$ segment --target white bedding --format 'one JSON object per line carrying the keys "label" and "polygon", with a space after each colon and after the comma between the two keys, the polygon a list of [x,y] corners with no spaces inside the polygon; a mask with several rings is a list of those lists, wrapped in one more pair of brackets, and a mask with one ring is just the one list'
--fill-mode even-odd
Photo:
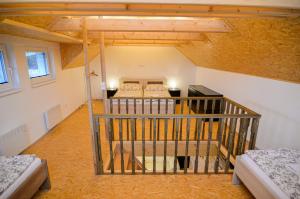
{"label": "white bedding", "polygon": [[[279,188],[259,167],[248,155],[244,154],[239,158],[238,163],[238,164],[242,164],[246,167],[247,171],[248,172],[252,175],[263,185],[263,189],[273,196],[272,197],[272,198],[279,199],[289,199],[289,197],[280,189]],[[242,180],[245,184],[250,190],[251,191],[252,191],[250,186],[249,188],[247,184],[242,178]]]}
{"label": "white bedding", "polygon": [[14,191],[27,179],[41,164],[41,159],[37,158],[35,158],[31,164],[28,167],[8,188],[0,195],[0,199],[4,199],[9,198]]}
{"label": "white bedding", "polygon": [[118,90],[116,94],[115,93],[114,97],[138,97],[136,98],[141,97],[143,97],[143,90],[139,89],[141,90]]}
{"label": "white bedding", "polygon": [[238,157],[235,167],[235,173],[244,183],[254,195],[255,197],[262,198],[283,198],[300,199],[300,181],[299,183],[300,175],[298,169],[300,162],[300,151],[292,149],[280,148],[281,149],[265,150],[252,150],[248,151],[243,155]]}
{"label": "white bedding", "polygon": [[144,90],[144,97],[171,97],[168,91],[169,90],[162,90],[154,91],[150,91]]}

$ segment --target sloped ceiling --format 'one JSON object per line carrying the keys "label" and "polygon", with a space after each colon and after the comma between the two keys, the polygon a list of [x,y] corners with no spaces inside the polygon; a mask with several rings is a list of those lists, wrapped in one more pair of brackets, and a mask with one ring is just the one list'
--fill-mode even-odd
{"label": "sloped ceiling", "polygon": [[300,83],[300,18],[228,18],[227,21],[233,27],[234,31],[227,33],[206,33],[210,42],[192,42],[186,45],[181,45],[177,47],[183,54],[194,62],[198,66],[234,72],[294,82]]}
{"label": "sloped ceiling", "polygon": [[[237,17],[235,18],[222,18],[232,28],[232,32],[222,33],[202,33],[205,40],[193,40],[180,44],[177,43],[171,44],[198,66],[252,75],[293,82],[300,83],[300,17]],[[82,46],[62,45],[62,60],[66,68],[83,66]],[[10,19],[29,24],[50,30],[53,25],[60,19],[56,16],[38,17],[7,17]],[[91,50],[91,58],[97,55],[98,51],[97,43],[91,43],[90,48],[96,50]],[[129,39],[125,45],[141,45],[139,44],[131,44]],[[75,32],[75,37],[80,39],[81,35]],[[64,34],[74,34],[74,32],[68,33]],[[73,52],[68,52],[69,48]]]}

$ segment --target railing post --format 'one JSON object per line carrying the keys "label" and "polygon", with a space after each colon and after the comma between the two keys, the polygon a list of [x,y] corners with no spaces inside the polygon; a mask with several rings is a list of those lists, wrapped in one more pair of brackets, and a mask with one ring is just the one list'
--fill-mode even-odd
{"label": "railing post", "polygon": [[[179,140],[182,140],[182,135],[183,121],[181,117],[180,122],[180,133],[179,138],[180,136]],[[180,101],[181,106],[181,110],[180,113],[183,114],[184,108],[184,101],[182,98]]]}
{"label": "railing post", "polygon": [[[225,121],[225,125],[224,132],[221,133],[223,133],[222,142],[222,143],[225,147],[226,143],[227,133],[228,122],[228,118],[226,116]],[[226,102],[226,109],[224,113],[224,114],[228,114],[230,110],[230,103],[228,101],[224,101]]]}
{"label": "railing post", "polygon": [[242,144],[241,148],[242,152],[240,153],[244,153],[245,151],[247,139],[248,130],[250,122],[250,118],[247,118],[245,121],[245,129],[242,140]]}
{"label": "railing post", "polygon": [[[129,121],[130,120],[126,119],[126,128],[127,132],[126,130],[127,134],[127,140],[129,140]],[[129,111],[128,108],[128,99],[126,99],[126,113],[127,115]]]}
{"label": "railing post", "polygon": [[114,174],[114,155],[112,143],[112,133],[113,135],[112,121],[111,123],[112,118],[109,118],[107,124],[109,124],[108,132],[109,134],[109,142],[110,158],[110,162],[111,174]]}
{"label": "railing post", "polygon": [[[160,138],[160,119],[157,119],[157,139],[159,142]],[[158,114],[160,114],[160,99],[158,99]]]}
{"label": "railing post", "polygon": [[213,118],[211,118],[209,119],[208,134],[207,148],[206,153],[205,168],[205,173],[208,173],[209,164],[210,150],[211,138],[212,138]]}
{"label": "railing post", "polygon": [[[203,121],[202,136],[202,140],[204,140],[205,136],[205,129],[206,119],[204,120]],[[208,113],[207,112],[207,103],[208,105],[207,99],[205,99],[204,104],[204,114]]]}
{"label": "railing post", "polygon": [[93,145],[95,145],[96,152],[95,155],[95,166],[94,164],[96,171],[96,175],[103,174],[103,164],[101,142],[100,127],[99,118],[97,116],[93,116],[94,132],[94,141]]}
{"label": "railing post", "polygon": [[198,123],[197,126],[197,138],[196,153],[195,162],[194,173],[198,173],[198,160],[199,156],[200,140],[200,136],[202,129],[201,130],[202,126],[202,119],[197,119],[196,123],[197,122]]}
{"label": "railing post", "polygon": [[186,133],[186,141],[185,152],[184,167],[184,171],[185,175],[187,172],[188,162],[188,158],[189,142],[190,126],[190,118],[187,118],[187,122]]}
{"label": "railing post", "polygon": [[131,143],[132,149],[131,147],[132,152],[131,150],[132,154],[131,160],[132,166],[132,174],[135,174],[135,150],[134,152],[135,148],[135,135],[136,131],[135,133],[134,123],[134,119],[131,119]]}
{"label": "railing post", "polygon": [[[245,129],[245,118],[240,118],[240,123],[238,135],[237,145],[236,146],[235,155],[240,155],[241,152],[242,140]],[[242,110],[242,114],[245,114],[245,112],[246,111]]]}
{"label": "railing post", "polygon": [[217,151],[217,155],[214,167],[215,174],[216,173],[217,175],[219,168],[220,153],[220,149],[222,144],[222,133],[225,125],[224,120],[224,118],[221,118],[219,119],[218,128],[217,138],[218,142]]}
{"label": "railing post", "polygon": [[254,118],[252,119],[251,132],[249,144],[249,149],[251,150],[255,149],[256,139],[258,128],[259,122],[259,118]]}
{"label": "railing post", "polygon": [[123,174],[125,173],[124,169],[125,171],[124,164],[124,157],[123,142],[123,122],[121,118],[119,120],[119,135],[120,145],[121,161],[121,173]]}
{"label": "railing post", "polygon": [[163,167],[163,171],[165,175],[166,173],[166,164],[167,148],[167,143],[168,127],[168,119],[164,119],[164,156]]}
{"label": "railing post", "polygon": [[180,119],[176,118],[175,121],[176,121],[175,126],[175,145],[174,160],[174,167],[173,171],[175,175],[177,171],[177,161],[178,145],[178,129],[179,123],[178,125],[179,121],[178,120]]}
{"label": "railing post", "polygon": [[156,173],[156,118],[154,118],[153,121],[153,173]]}
{"label": "railing post", "polygon": [[145,118],[142,118],[142,171],[144,175],[145,173]]}
{"label": "railing post", "polygon": [[228,173],[230,161],[230,157],[232,153],[232,149],[234,140],[234,132],[236,128],[236,124],[237,118],[231,118],[231,123],[229,131],[228,140],[228,147],[226,147],[227,149],[227,155],[225,165],[225,173]]}

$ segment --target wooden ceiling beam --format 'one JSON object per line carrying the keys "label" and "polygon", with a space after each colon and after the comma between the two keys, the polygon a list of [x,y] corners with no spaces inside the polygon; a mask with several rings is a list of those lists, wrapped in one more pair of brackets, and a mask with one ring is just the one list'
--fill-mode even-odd
{"label": "wooden ceiling beam", "polygon": [[[206,41],[207,37],[202,33],[188,33],[168,32],[118,32],[105,32],[104,34],[104,38],[108,40],[186,40],[191,41],[189,40],[198,41]],[[100,37],[100,32],[90,32],[87,36],[91,39],[99,39]]]}
{"label": "wooden ceiling beam", "polygon": [[24,37],[38,39],[48,41],[58,42],[65,43],[82,43],[82,40],[58,33],[49,31],[45,29],[37,27],[23,23],[14,21],[9,19],[5,19],[1,21],[0,22],[0,33],[5,34],[9,34],[11,35]]}
{"label": "wooden ceiling beam", "polygon": [[[110,31],[125,32],[230,32],[231,30],[230,26],[226,24],[223,20],[214,18],[197,18],[185,20],[171,19],[145,19],[141,18],[119,19],[97,19],[91,18],[87,20],[87,27],[89,31],[104,31],[112,32]],[[73,18],[71,19],[62,19],[52,26],[52,31],[81,31],[80,18]]]}
{"label": "wooden ceiling beam", "polygon": [[139,45],[157,45],[170,46],[187,45],[188,45],[190,41],[184,40],[131,40],[126,40],[122,39],[124,40],[105,40],[105,44],[108,45],[119,46],[128,45],[126,46]]}
{"label": "wooden ceiling beam", "polygon": [[2,3],[0,7],[0,15],[8,16],[15,15],[45,15],[76,16],[93,16],[91,15],[100,16],[106,15],[125,16],[123,15],[132,16],[193,16],[197,17],[201,16],[214,17],[219,17],[264,16],[273,16],[277,17],[292,16],[300,16],[300,9],[294,8],[267,7],[251,6],[215,5],[205,5],[183,4],[153,4],[131,3],[78,3],[72,2],[74,3]]}

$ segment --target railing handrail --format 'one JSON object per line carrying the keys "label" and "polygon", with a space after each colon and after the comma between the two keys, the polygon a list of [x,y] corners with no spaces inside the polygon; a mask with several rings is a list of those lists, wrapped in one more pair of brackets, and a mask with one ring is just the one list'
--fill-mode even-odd
{"label": "railing handrail", "polygon": [[212,96],[208,97],[111,97],[106,100],[113,99],[165,99],[182,100],[191,100],[195,99],[193,100],[201,99],[205,100],[206,99],[224,99],[224,97],[216,96]]}
{"label": "railing handrail", "polygon": [[[106,100],[113,100],[181,100],[185,101],[196,100],[224,100],[229,102],[244,110],[248,112],[248,115],[252,115],[257,117],[261,117],[262,116],[258,113],[236,102],[224,96],[202,96],[198,97],[112,97]],[[213,115],[212,113],[211,115]]]}
{"label": "railing handrail", "polygon": [[252,113],[251,114],[259,116],[260,119],[261,115],[258,113],[240,104],[226,97],[224,97],[225,100],[230,102],[231,103],[232,103],[248,112],[248,113]]}
{"label": "railing handrail", "polygon": [[260,118],[260,115],[252,114],[94,114],[95,117],[102,118],[111,118],[120,119],[124,118],[129,119],[137,119],[141,118],[141,119],[145,118],[154,119],[154,118],[159,119],[174,119],[179,118],[177,119],[183,118],[187,118],[204,119],[215,118],[219,119],[224,118],[245,118],[243,119],[252,118]]}

